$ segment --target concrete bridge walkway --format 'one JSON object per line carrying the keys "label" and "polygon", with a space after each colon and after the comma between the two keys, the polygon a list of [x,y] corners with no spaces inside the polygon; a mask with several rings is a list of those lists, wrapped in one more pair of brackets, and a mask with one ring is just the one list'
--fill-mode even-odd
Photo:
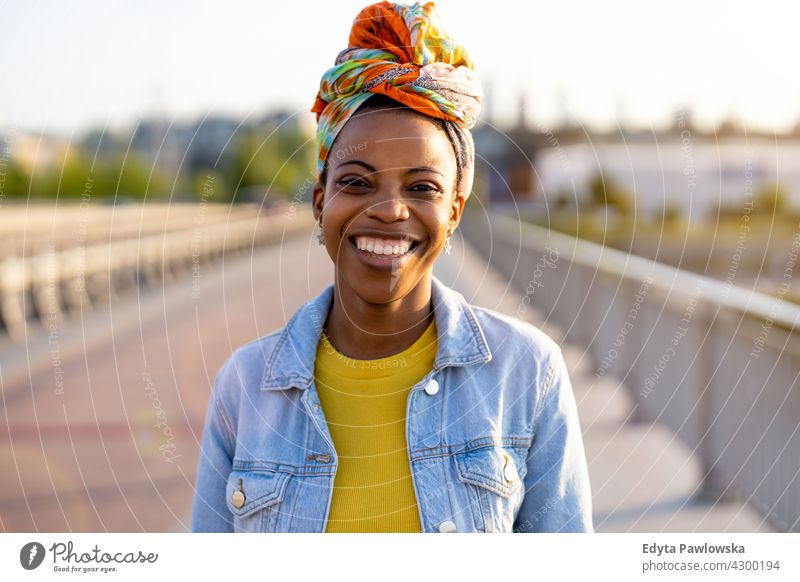
{"label": "concrete bridge walkway", "polygon": [[[190,279],[173,281],[161,288],[142,289],[58,327],[55,344],[44,330],[33,331],[23,346],[0,342],[0,409],[0,531],[187,531],[203,417],[213,379],[224,359],[239,345],[280,328],[298,307],[332,281],[333,267],[325,252],[307,237],[300,237],[213,265],[203,265],[200,294]],[[630,422],[632,407],[625,388],[610,378],[594,379],[593,364],[581,346],[562,344],[579,406],[593,486],[596,530],[601,531],[769,531],[768,525],[750,507],[734,504],[714,504],[696,499],[701,475],[700,463],[668,431],[656,425]],[[522,296],[462,242],[455,241],[453,255],[440,257],[434,273],[477,305],[515,315]],[[529,309],[530,321],[560,342],[562,331]],[[167,429],[155,427],[159,418]]]}

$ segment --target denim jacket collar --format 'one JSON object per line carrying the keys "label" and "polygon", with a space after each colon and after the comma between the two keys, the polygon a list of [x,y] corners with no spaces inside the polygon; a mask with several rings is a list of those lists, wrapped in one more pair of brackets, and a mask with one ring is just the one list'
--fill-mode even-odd
{"label": "denim jacket collar", "polygon": [[[323,292],[299,308],[283,329],[267,364],[260,390],[278,390],[293,387],[308,388],[313,380],[316,354],[323,326],[333,301],[334,284],[330,284]],[[492,355],[482,329],[471,307],[460,293],[446,286],[433,275],[431,281],[431,291],[438,337],[438,349],[433,368],[439,370],[447,366],[466,366],[491,360]]]}

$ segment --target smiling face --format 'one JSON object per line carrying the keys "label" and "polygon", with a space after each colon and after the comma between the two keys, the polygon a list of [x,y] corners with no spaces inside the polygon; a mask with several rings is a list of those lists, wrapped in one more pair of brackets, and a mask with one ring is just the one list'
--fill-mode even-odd
{"label": "smiling face", "polygon": [[330,152],[325,183],[316,183],[313,194],[314,215],[317,219],[322,212],[322,224],[327,250],[336,267],[337,284],[342,284],[370,303],[386,303],[402,298],[430,276],[434,262],[441,252],[446,236],[458,226],[465,200],[464,193],[457,190],[457,168],[454,150],[445,132],[423,114],[401,109],[377,109],[357,112],[346,124],[337,137]]}

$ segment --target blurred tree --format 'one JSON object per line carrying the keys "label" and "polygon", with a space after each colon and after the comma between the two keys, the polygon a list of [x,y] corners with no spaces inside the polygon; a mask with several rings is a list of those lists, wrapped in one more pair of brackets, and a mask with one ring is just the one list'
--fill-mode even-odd
{"label": "blurred tree", "polygon": [[[100,147],[105,140],[100,133],[89,133],[80,145],[77,141],[59,160],[47,167],[37,166],[32,179],[19,168],[10,164],[3,168],[6,180],[0,183],[1,192],[7,196],[23,196],[28,194],[28,182],[31,182],[30,195],[34,198],[79,198],[85,193],[97,198],[116,197],[123,198],[202,197],[207,180],[213,181],[213,199],[220,202],[235,200],[235,190],[247,188],[268,191],[269,198],[290,198],[303,191],[304,185],[314,177],[314,139],[298,126],[283,119],[245,127],[236,135],[240,136],[231,146],[233,154],[222,158],[221,167],[209,167],[209,161],[203,158],[194,166],[185,165],[177,176],[159,166],[148,163],[146,150],[140,155],[131,150],[126,153],[114,145]],[[218,164],[218,157],[212,157],[213,164]],[[95,152],[101,152],[95,160]]]}
{"label": "blurred tree", "polygon": [[0,167],[0,195],[11,197],[26,197],[28,193],[28,187],[30,176],[20,167],[11,160],[5,167]]}
{"label": "blurred tree", "polygon": [[472,193],[467,199],[466,205],[469,205],[470,208],[482,206],[486,204],[486,200],[488,196],[489,188],[489,181],[483,164],[477,164],[474,169],[474,173]]}
{"label": "blurred tree", "polygon": [[197,172],[193,175],[190,188],[191,194],[199,200],[207,202],[216,202],[222,199],[230,200],[230,188],[225,181],[225,177],[222,172],[208,170],[210,171]]}
{"label": "blurred tree", "polygon": [[129,152],[127,155],[119,154],[99,159],[95,165],[95,185],[94,194],[101,197],[140,198],[157,198],[166,196],[170,192],[172,184],[170,177],[160,170],[142,162],[136,155]]}
{"label": "blurred tree", "polygon": [[118,197],[129,198],[159,197],[169,193],[171,183],[169,177],[159,170],[153,170],[131,153],[126,156],[121,154],[98,158],[92,164],[92,158],[82,150],[73,147],[67,153],[60,164],[56,163],[49,167],[35,173],[32,184],[31,193],[32,198],[79,198],[84,194],[96,198]]}
{"label": "blurred tree", "polygon": [[596,207],[600,207],[604,206],[614,208],[620,215],[626,215],[630,214],[633,208],[633,198],[631,194],[621,186],[608,177],[604,177],[603,172],[599,172],[589,181],[589,188],[592,204]]}
{"label": "blurred tree", "polygon": [[286,125],[276,130],[269,128],[254,128],[245,131],[238,140],[232,161],[224,172],[225,182],[232,185],[236,190],[254,186],[271,186],[269,197],[291,198],[295,192],[313,173],[314,164],[313,155],[313,141],[298,128]]}
{"label": "blurred tree", "polygon": [[78,148],[73,147],[68,149],[62,159],[45,168],[35,169],[32,181],[31,198],[74,198],[79,197],[87,187],[87,181],[92,180],[91,159]]}
{"label": "blurred tree", "polygon": [[678,225],[682,217],[681,207],[676,202],[670,202],[665,204],[662,212],[661,223],[664,228],[672,228]]}
{"label": "blurred tree", "polygon": [[780,184],[774,183],[769,183],[763,185],[757,192],[755,196],[754,208],[755,212],[771,215],[781,213],[787,209],[788,205],[788,193]]}

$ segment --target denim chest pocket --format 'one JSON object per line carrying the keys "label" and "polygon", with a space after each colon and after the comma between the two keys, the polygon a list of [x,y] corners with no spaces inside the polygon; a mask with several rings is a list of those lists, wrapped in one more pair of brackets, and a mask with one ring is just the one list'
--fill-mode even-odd
{"label": "denim chest pocket", "polygon": [[277,518],[291,474],[283,472],[244,470],[234,470],[229,474],[226,489],[226,503],[229,510],[233,514],[234,531],[241,532],[272,532],[276,531]]}
{"label": "denim chest pocket", "polygon": [[523,480],[526,473],[525,456],[528,450],[523,447],[508,447],[490,446],[454,455],[458,480],[467,488],[470,507],[476,529],[485,532],[512,532],[515,517],[524,496]]}

